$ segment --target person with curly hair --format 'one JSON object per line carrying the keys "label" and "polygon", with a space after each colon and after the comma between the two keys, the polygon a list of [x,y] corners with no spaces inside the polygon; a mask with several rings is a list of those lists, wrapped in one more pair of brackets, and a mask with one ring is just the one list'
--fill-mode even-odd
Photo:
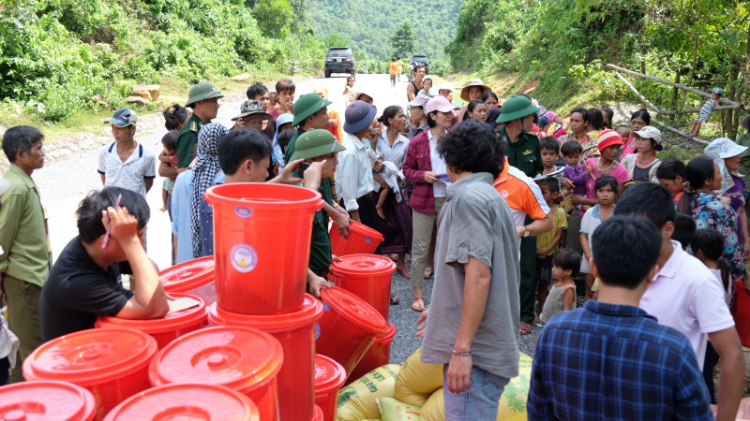
{"label": "person with curly hair", "polygon": [[422,362],[444,365],[445,419],[493,419],[497,417],[499,399],[509,380],[518,374],[518,328],[520,309],[518,289],[520,280],[517,231],[508,205],[491,185],[504,166],[504,144],[498,141],[490,126],[482,122],[469,120],[460,124],[442,138],[438,147],[440,156],[444,158],[449,180],[446,199],[439,223],[436,251],[435,282],[430,309],[423,312],[417,323],[421,325],[418,333],[424,337]]}

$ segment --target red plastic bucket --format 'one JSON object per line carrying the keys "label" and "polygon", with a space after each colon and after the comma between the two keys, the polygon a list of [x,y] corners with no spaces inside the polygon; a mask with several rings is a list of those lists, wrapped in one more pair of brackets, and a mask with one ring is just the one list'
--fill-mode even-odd
{"label": "red plastic bucket", "polygon": [[249,314],[278,314],[294,312],[302,306],[305,292],[314,213],[324,206],[320,193],[301,187],[260,183],[234,183],[214,186],[207,190],[205,197],[214,210],[214,238],[217,281],[216,285],[217,301],[220,308],[231,312]]}
{"label": "red plastic bucket", "polygon": [[364,300],[371,305],[387,320],[389,319],[391,284],[392,276],[396,269],[396,263],[387,257],[369,254],[352,254],[341,257],[342,261],[334,261],[330,268],[329,278],[338,286],[351,292]]}
{"label": "red plastic bucket", "polygon": [[24,377],[28,380],[56,380],[69,382],[87,389],[94,395],[97,407],[96,419],[100,420],[110,410],[129,397],[150,387],[148,376],[148,366],[157,351],[156,340],[145,333],[136,330],[121,328],[106,328],[85,330],[56,338],[40,346],[27,357],[23,365]]}
{"label": "red plastic bucket", "polygon": [[97,328],[117,327],[134,329],[139,330],[152,336],[156,339],[157,343],[159,349],[163,348],[175,339],[185,334],[202,328],[207,325],[208,307],[205,301],[199,297],[186,294],[176,293],[170,294],[175,298],[191,298],[200,302],[197,306],[172,313],[168,313],[165,317],[158,319],[126,319],[114,317],[99,317],[96,323]]}
{"label": "red plastic bucket", "polygon": [[270,335],[255,329],[244,327],[212,327],[192,332],[179,338],[157,353],[149,368],[149,377],[153,386],[160,386],[173,383],[197,383],[224,386],[237,391],[247,396],[257,405],[261,420],[278,420],[277,376],[284,359],[283,353],[280,343]]}
{"label": "red plastic bucket", "polygon": [[96,406],[94,397],[88,390],[70,383],[57,381],[44,380],[17,383],[0,387],[0,420],[46,420],[69,421],[92,421],[96,414]]}
{"label": "red plastic bucket", "polygon": [[745,291],[741,280],[735,280],[735,299],[733,305],[732,311],[734,318],[735,326],[743,346],[750,347],[750,298]]}
{"label": "red plastic bucket", "polygon": [[323,304],[307,293],[302,308],[295,312],[279,315],[254,316],[227,312],[214,304],[210,307],[209,322],[215,326],[230,326],[251,327],[270,334],[280,342],[284,355],[284,362],[277,376],[280,419],[284,421],[306,420],[313,416],[315,400],[314,365],[316,321],[323,315]]}
{"label": "red plastic bucket", "polygon": [[319,354],[315,356],[315,404],[323,411],[323,421],[334,421],[337,407],[338,393],[343,386],[346,379],[346,372],[342,366],[334,360],[323,355]]}
{"label": "red plastic bucket", "polygon": [[358,379],[365,375],[371,371],[385,365],[389,364],[390,360],[390,351],[393,340],[397,332],[395,325],[389,323],[389,328],[386,333],[378,337],[370,348],[359,362],[350,377],[352,379]]}
{"label": "red plastic bucket", "polygon": [[379,232],[361,223],[352,220],[350,223],[350,230],[347,238],[342,237],[334,223],[329,233],[331,244],[332,254],[340,257],[351,254],[370,254],[374,253],[380,243],[384,241],[384,236]]}
{"label": "red plastic bucket", "polygon": [[221,420],[244,421],[260,421],[260,415],[257,407],[248,397],[226,387],[204,384],[170,384],[149,389],[126,400],[113,410],[106,416],[105,421],[162,420]]}
{"label": "red plastic bucket", "polygon": [[188,293],[200,297],[209,304],[216,300],[215,277],[215,265],[213,256],[206,256],[179,264],[166,269],[159,273],[159,277],[167,293]]}
{"label": "red plastic bucket", "polygon": [[349,375],[377,337],[385,333],[388,328],[388,324],[381,314],[365,301],[348,291],[336,286],[322,289],[321,293],[324,304],[324,312],[319,323],[319,330],[316,342],[316,352],[329,357],[341,364]]}

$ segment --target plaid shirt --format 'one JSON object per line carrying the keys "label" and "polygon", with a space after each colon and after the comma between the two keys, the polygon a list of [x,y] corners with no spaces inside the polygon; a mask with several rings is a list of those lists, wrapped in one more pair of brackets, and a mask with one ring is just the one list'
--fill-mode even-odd
{"label": "plaid shirt", "polygon": [[528,420],[712,420],[707,390],[692,347],[686,337],[674,329],[657,324],[656,319],[637,307],[588,301],[583,308],[558,314],[544,327],[537,342],[527,407]]}
{"label": "plaid shirt", "polygon": [[414,211],[424,214],[432,215],[436,213],[433,189],[433,185],[424,180],[425,172],[432,171],[432,166],[429,139],[427,129],[425,131],[414,137],[411,141],[407,150],[406,158],[403,167],[403,172],[407,179],[414,184],[414,188],[410,198],[410,205]]}

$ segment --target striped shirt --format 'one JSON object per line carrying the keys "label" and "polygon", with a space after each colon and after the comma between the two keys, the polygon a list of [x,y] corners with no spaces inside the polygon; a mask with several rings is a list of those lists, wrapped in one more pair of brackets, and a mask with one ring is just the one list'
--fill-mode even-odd
{"label": "striped shirt", "polygon": [[699,112],[699,117],[696,119],[702,123],[707,123],[713,111],[716,106],[717,100],[710,99],[705,103],[704,103]]}

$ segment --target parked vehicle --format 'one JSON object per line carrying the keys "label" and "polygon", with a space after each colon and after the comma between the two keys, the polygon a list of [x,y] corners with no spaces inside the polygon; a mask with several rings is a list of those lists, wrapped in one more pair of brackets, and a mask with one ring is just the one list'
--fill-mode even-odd
{"label": "parked vehicle", "polygon": [[355,74],[355,60],[351,48],[347,47],[333,47],[328,50],[325,61],[324,70],[325,77],[329,78],[332,73],[342,73]]}

